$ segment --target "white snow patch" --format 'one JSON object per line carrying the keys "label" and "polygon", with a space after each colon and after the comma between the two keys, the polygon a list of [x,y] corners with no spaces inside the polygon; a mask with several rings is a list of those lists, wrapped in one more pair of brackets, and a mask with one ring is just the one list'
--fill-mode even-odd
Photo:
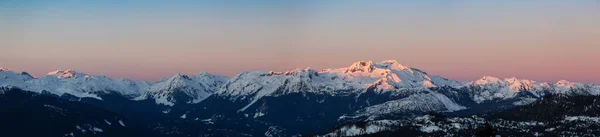
{"label": "white snow patch", "polygon": [[118,121],[121,126],[125,127],[126,125],[120,120]]}
{"label": "white snow patch", "polygon": [[584,121],[593,122],[600,123],[600,117],[596,117],[582,116],[566,116],[564,119],[564,120],[569,121]]}
{"label": "white snow patch", "polygon": [[112,123],[111,123],[105,119],[104,118],[105,123],[109,124],[107,125],[112,125]]}
{"label": "white snow patch", "polygon": [[433,125],[426,125],[428,126],[424,126],[419,129],[423,132],[430,133],[432,133],[438,131],[442,130],[441,129],[440,127]]}
{"label": "white snow patch", "polygon": [[351,116],[343,115],[339,117],[338,120],[347,119],[354,119],[359,117],[361,116]]}
{"label": "white snow patch", "polygon": [[155,103],[158,104],[160,104],[168,106],[172,106],[175,104],[172,102],[168,101],[167,97],[155,97],[154,100],[155,98]]}
{"label": "white snow patch", "polygon": [[205,120],[200,120],[208,124],[214,124],[214,123],[213,119],[203,119]]}
{"label": "white snow patch", "polygon": [[331,133],[324,135],[325,137],[342,136],[356,136],[370,134],[377,133],[382,131],[386,131],[393,130],[388,127],[390,126],[398,124],[398,121],[386,120],[379,120],[381,121],[376,121],[370,122],[363,128],[357,127],[356,125],[346,126],[343,127]]}
{"label": "white snow patch", "polygon": [[265,115],[265,113],[261,112],[256,112],[253,118],[257,118]]}
{"label": "white snow patch", "polygon": [[339,130],[343,131],[342,134],[342,136],[355,136],[360,135],[365,133],[364,129],[361,129],[355,126],[350,126],[352,127],[345,127]]}
{"label": "white snow patch", "polygon": [[94,127],[90,129],[90,131],[97,132],[103,132],[103,130],[99,128],[95,127]]}
{"label": "white snow patch", "polygon": [[459,123],[451,123],[452,127],[456,129],[461,129],[461,124]]}
{"label": "white snow patch", "polygon": [[389,128],[380,126],[374,125],[368,125],[365,130],[366,133],[369,134],[376,133],[381,131],[388,130],[388,129]]}
{"label": "white snow patch", "polygon": [[87,132],[86,131],[86,130],[77,125],[76,124],[76,128],[82,132],[83,133]]}

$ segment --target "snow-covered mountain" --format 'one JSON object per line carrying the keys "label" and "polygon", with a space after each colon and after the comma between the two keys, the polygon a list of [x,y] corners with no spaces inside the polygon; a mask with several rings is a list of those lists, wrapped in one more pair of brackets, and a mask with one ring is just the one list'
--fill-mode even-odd
{"label": "snow-covered mountain", "polygon": [[557,94],[580,95],[600,95],[600,86],[593,84],[587,84],[570,82],[565,80],[562,80],[555,83],[554,84],[545,82],[538,82],[530,80],[518,79],[514,77],[510,78],[501,79],[494,77],[489,76],[485,76],[480,79],[475,81],[470,82],[467,86],[473,90],[472,95],[473,100],[478,103],[491,100],[502,100],[511,99],[517,97],[520,93],[525,92],[531,95],[535,98],[539,98],[545,95],[550,94]]}
{"label": "snow-covered mountain", "polygon": [[243,110],[264,96],[275,96],[292,93],[301,92],[310,92],[314,93],[335,95],[346,94],[359,94],[369,89],[379,92],[393,92],[399,89],[415,88],[418,89],[442,86],[451,86],[456,87],[464,85],[456,81],[436,76],[431,76],[420,70],[402,65],[396,61],[390,60],[377,63],[370,61],[362,61],[353,63],[350,67],[331,69],[326,69],[318,72],[310,68],[304,69],[297,69],[293,71],[283,72],[245,72],[238,75],[233,78],[226,83],[223,88],[219,90],[218,95],[231,97],[233,99],[248,99],[253,100],[240,110]]}
{"label": "snow-covered mountain", "polygon": [[182,99],[178,102],[197,103],[214,94],[228,97],[233,100],[240,99],[251,100],[242,110],[250,106],[259,99],[266,96],[278,96],[293,93],[308,92],[322,94],[337,95],[360,94],[369,91],[397,94],[403,90],[410,89],[426,89],[434,87],[450,87],[458,89],[467,88],[471,90],[469,97],[477,103],[493,100],[505,100],[517,97],[525,92],[536,98],[549,94],[561,93],[566,94],[596,95],[600,94],[600,85],[576,83],[563,80],[553,83],[546,83],[514,78],[501,79],[489,76],[470,82],[461,82],[437,76],[432,76],[421,70],[403,65],[394,60],[387,60],[382,62],[362,61],[356,62],[347,67],[317,71],[309,68],[283,72],[265,72],[261,71],[241,73],[231,79],[221,76],[204,73],[192,76],[177,74],[172,77],[153,83],[123,79],[114,79],[104,76],[89,75],[71,70],[59,70],[51,72],[46,76],[35,79],[25,72],[17,73],[4,68],[0,69],[0,86],[12,86],[36,92],[45,91],[59,95],[66,93],[79,97],[89,97],[101,99],[100,94],[118,93],[129,98],[138,100],[152,98],[159,104],[172,105],[177,101],[176,97]]}
{"label": "snow-covered mountain", "polygon": [[295,89],[287,92],[297,92],[301,91],[308,92],[333,92],[330,94],[341,94],[333,91],[346,90],[354,90],[354,92],[359,92],[363,89],[370,88],[374,88],[380,91],[392,91],[396,89],[407,88],[422,88],[442,86],[461,86],[462,84],[456,81],[436,76],[431,76],[420,70],[404,66],[395,61],[388,60],[378,63],[374,63],[371,61],[362,61],[353,63],[350,67],[334,69],[326,69],[318,72],[310,68],[304,69],[298,69],[286,72],[245,72],[238,75],[231,79],[222,90],[218,94],[239,95],[245,95],[258,94],[252,98],[260,98],[261,96],[278,94],[274,92],[280,88],[301,88],[305,87],[309,89]]}
{"label": "snow-covered mountain", "polygon": [[[384,103],[367,107],[363,109],[358,110],[353,117],[369,117],[366,119],[375,119],[381,115],[396,114],[416,112],[451,112],[460,110],[467,109],[466,107],[456,103],[446,96],[442,94],[434,92],[429,92],[425,93],[421,92],[416,94],[411,95],[405,98],[394,100],[388,101]],[[347,116],[342,116],[341,118],[349,117]]]}
{"label": "snow-covered mountain", "polygon": [[0,87],[9,86],[21,87],[26,85],[25,81],[27,81],[32,79],[34,78],[27,73],[25,72],[18,74],[14,72],[7,69],[3,68],[0,67]]}
{"label": "snow-covered mountain", "polygon": [[331,132],[323,135],[327,137],[342,136],[473,136],[485,123],[489,123],[493,129],[496,129],[498,135],[505,136],[594,136],[600,133],[597,127],[600,125],[600,100],[600,96],[570,96],[563,94],[555,94],[546,96],[530,104],[492,113],[461,116],[446,116],[438,114],[431,115],[427,114],[410,118],[398,119],[371,120],[348,123],[340,126]]}
{"label": "snow-covered mountain", "polygon": [[126,79],[112,79],[108,77],[104,76],[89,75],[84,73],[77,72],[73,70],[56,70],[58,71],[49,72],[47,76],[27,81],[28,84],[35,85],[28,89],[32,89],[34,91],[40,91],[45,90],[55,94],[60,95],[67,93],[80,97],[92,97],[100,99],[99,95],[104,94],[117,93],[129,98],[134,97],[141,95],[141,90],[146,89],[149,85],[149,83],[140,81],[134,81]]}
{"label": "snow-covered mountain", "polygon": [[126,79],[112,79],[105,76],[96,76],[78,72],[71,70],[59,70],[48,73],[46,76],[39,78],[33,78],[25,72],[19,74],[9,71],[0,72],[5,77],[1,84],[2,86],[17,87],[26,90],[36,92],[42,92],[44,91],[58,95],[62,95],[66,93],[79,97],[88,97],[100,99],[99,95],[102,94],[117,93],[126,97],[133,97],[141,95],[141,91],[149,86],[149,83],[140,81],[134,81]]}
{"label": "snow-covered mountain", "polygon": [[102,100],[101,94],[107,94],[116,93],[130,99],[138,100],[150,98],[154,99],[157,103],[167,105],[172,105],[175,101],[173,94],[184,93],[181,95],[191,98],[190,103],[196,103],[209,96],[215,92],[227,79],[226,77],[203,73],[190,77],[184,75],[178,74],[170,78],[153,83],[142,81],[138,81],[121,78],[113,79],[105,76],[91,75],[70,70],[60,70],[49,72],[46,76],[38,78],[34,78],[25,72],[18,74],[12,71],[3,68],[0,74],[0,86],[11,87],[17,87],[28,91],[39,92],[43,91],[58,95],[62,95],[66,93],[78,97],[88,97]]}
{"label": "snow-covered mountain", "polygon": [[[532,103],[545,96],[557,94],[569,96],[590,95],[600,95],[600,85],[577,83],[564,80],[553,83],[539,82],[514,78],[503,79],[487,76],[475,81],[461,82],[429,74],[421,70],[403,65],[392,59],[380,62],[364,61],[355,62],[346,67],[320,70],[300,69],[284,72],[263,71],[243,72],[232,78],[204,73],[191,76],[179,74],[156,82],[138,81],[120,78],[115,79],[100,75],[90,75],[70,70],[62,70],[54,71],[43,77],[35,78],[25,72],[18,73],[0,67],[0,87],[12,87],[39,93],[48,93],[60,96],[68,94],[65,98],[94,105],[131,117],[142,114],[149,114],[143,118],[150,119],[156,116],[181,120],[211,119],[215,118],[247,120],[276,126],[291,134],[300,134],[320,132],[342,122],[368,120],[382,120],[407,116],[418,116],[429,112],[448,113],[478,113],[490,111],[500,111]],[[309,128],[303,125],[314,125]]]}
{"label": "snow-covered mountain", "polygon": [[226,77],[205,73],[201,73],[190,77],[186,75],[177,74],[170,78],[162,80],[158,82],[153,84],[149,87],[148,91],[141,96],[135,99],[137,100],[150,98],[154,99],[156,103],[171,106],[175,104],[176,102],[197,103],[203,100],[214,93],[221,85],[227,81]]}
{"label": "snow-covered mountain", "polygon": [[[586,95],[599,95],[599,85],[567,82],[563,80],[556,83],[545,83],[514,78],[501,79],[489,76],[470,82],[461,82],[437,76],[430,75],[424,71],[403,65],[393,60],[381,61],[383,62],[362,61],[356,62],[347,67],[317,71],[309,68],[283,72],[244,72],[230,79],[214,96],[231,100],[239,104],[230,107],[242,106],[237,108],[237,112],[257,119],[275,119],[279,117],[286,120],[291,119],[287,124],[299,121],[303,122],[327,118],[320,113],[318,117],[312,114],[296,115],[298,113],[291,113],[279,112],[278,107],[284,104],[278,98],[291,102],[286,106],[296,106],[295,109],[328,109],[335,108],[345,113],[335,118],[341,121],[380,119],[392,115],[397,116],[407,114],[419,115],[429,112],[451,112],[467,110],[477,113],[485,111],[495,111],[531,103],[548,94]],[[314,105],[309,108],[302,105]],[[351,100],[343,100],[347,98],[355,98]]]}

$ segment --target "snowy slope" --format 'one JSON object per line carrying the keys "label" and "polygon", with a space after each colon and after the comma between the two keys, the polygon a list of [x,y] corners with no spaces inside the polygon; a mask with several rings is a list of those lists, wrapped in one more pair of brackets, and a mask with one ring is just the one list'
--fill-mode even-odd
{"label": "snowy slope", "polygon": [[374,91],[378,93],[398,93],[409,88],[419,90],[445,86],[453,87],[457,89],[469,89],[469,98],[478,103],[493,100],[505,100],[515,98],[524,93],[530,94],[533,99],[550,94],[600,95],[600,89],[599,85],[576,83],[563,80],[553,83],[545,83],[514,78],[501,79],[487,76],[475,81],[463,83],[437,76],[432,76],[421,70],[403,65],[393,60],[387,60],[382,62],[362,61],[356,62],[347,67],[317,71],[309,68],[283,72],[265,72],[261,71],[241,73],[229,80],[225,77],[203,73],[193,76],[178,75],[153,83],[123,79],[114,79],[104,76],[89,75],[71,70],[59,70],[51,72],[46,76],[39,78],[34,78],[26,73],[20,74],[0,67],[0,86],[13,86],[37,92],[45,91],[59,95],[66,93],[81,97],[91,97],[100,99],[101,94],[117,93],[126,97],[138,100],[145,99],[154,99],[158,104],[172,105],[177,102],[177,98],[188,98],[179,101],[189,103],[197,103],[214,94],[227,97],[233,100],[250,100],[246,107],[250,106],[256,101],[265,96],[278,96],[290,93],[307,92],[332,95],[351,95],[361,94],[367,91]]}
{"label": "snowy slope", "polygon": [[167,105],[171,106],[178,102],[177,95],[186,95],[181,98],[189,98],[189,100],[185,100],[181,99],[178,101],[182,101],[188,103],[197,103],[203,100],[214,93],[221,85],[227,81],[226,77],[219,76],[206,73],[200,73],[200,74],[190,77],[186,75],[177,74],[170,78],[162,80],[150,86],[147,92],[142,96],[135,99],[144,99],[151,98],[155,100],[157,104]]}
{"label": "snowy slope", "polygon": [[33,79],[30,75],[25,72],[18,74],[14,72],[4,68],[0,67],[0,87],[21,87],[26,86],[26,85],[25,81]]}
{"label": "snowy slope", "polygon": [[155,83],[151,83],[142,81],[136,81],[122,78],[114,79],[104,76],[90,75],[72,70],[60,70],[49,72],[46,76],[39,78],[34,78],[26,73],[19,74],[5,69],[1,69],[0,74],[0,86],[6,86],[17,87],[26,90],[38,92],[46,91],[58,95],[62,95],[66,93],[79,97],[87,97],[101,99],[100,95],[115,93],[131,99],[137,100],[150,98],[156,100],[158,104],[172,105],[175,101],[173,97],[173,93],[180,93],[193,99],[189,103],[196,103],[204,99],[215,92],[221,85],[227,81],[226,77],[203,73],[190,77],[178,74],[171,78],[160,81]]}
{"label": "snowy slope", "polygon": [[377,63],[370,61],[364,61],[356,62],[348,67],[335,69],[326,69],[318,72],[309,68],[307,69],[297,69],[293,71],[283,72],[244,72],[234,77],[219,90],[218,95],[230,97],[232,99],[249,99],[251,101],[243,110],[259,99],[265,96],[276,96],[288,93],[301,92],[311,92],[334,95],[338,94],[359,93],[364,92],[366,88],[371,88],[379,92],[394,92],[399,89],[412,88],[425,88],[443,86],[463,86],[459,82],[436,76],[430,76],[426,73],[420,70],[402,65],[396,61],[390,60]]}
{"label": "snowy slope", "polygon": [[381,91],[391,91],[402,88],[416,88],[444,86],[461,86],[462,84],[456,81],[434,76],[430,76],[426,73],[417,69],[404,66],[394,61],[387,61],[378,63],[374,63],[370,61],[366,62],[363,61],[354,63],[350,66],[345,68],[331,69],[327,69],[317,72],[311,69],[298,69],[293,71],[283,72],[248,72],[242,73],[230,80],[226,85],[225,89],[221,90],[220,94],[237,95],[249,95],[257,93],[259,97],[273,93],[278,87],[287,87],[291,88],[296,87],[296,92],[301,91],[306,91],[313,92],[339,90],[355,89],[359,90],[371,87],[375,87]]}
{"label": "snowy slope", "polygon": [[550,94],[557,94],[580,95],[596,95],[600,94],[600,86],[592,84],[587,84],[577,83],[571,82],[564,80],[559,81],[554,84],[529,80],[513,78],[508,78],[502,79],[494,77],[489,76],[485,76],[478,80],[471,82],[466,86],[473,90],[472,97],[475,102],[480,103],[485,101],[494,100],[498,99],[503,100],[514,98],[518,96],[520,92],[525,92],[529,93],[535,97],[535,98],[539,98],[545,95]]}
{"label": "snowy slope", "polygon": [[[403,65],[393,60],[388,60],[377,63],[370,61],[362,61],[356,62],[347,67],[317,71],[308,68],[284,72],[244,72],[229,80],[216,94],[234,100],[246,100],[248,103],[238,111],[244,111],[262,98],[268,96],[276,97],[291,93],[306,92],[335,96],[340,95],[359,95],[369,91],[374,91],[378,93],[409,94],[407,98],[392,100],[385,103],[366,108],[357,114],[369,115],[391,113],[406,111],[426,112],[431,111],[455,111],[469,108],[467,106],[462,106],[455,102],[456,98],[451,98],[442,93],[438,93],[430,88],[448,86],[464,92],[459,92],[460,96],[468,96],[474,103],[510,101],[515,105],[522,105],[530,103],[547,94],[594,95],[598,95],[600,91],[598,85],[568,82],[563,80],[553,84],[538,82],[530,80],[511,78],[500,79],[495,77],[487,76],[473,82],[460,82],[437,76],[432,76],[421,70]],[[431,91],[427,94],[416,94],[405,91],[422,91]]]}
{"label": "snowy slope", "polygon": [[357,136],[376,133],[384,131],[389,131],[395,129],[391,126],[395,126],[399,124],[399,122],[395,121],[385,120],[381,120],[379,121],[371,121],[367,123],[366,122],[364,126],[351,125],[347,125],[343,126],[338,129],[334,130],[334,132],[326,134],[320,137],[338,137],[353,136]]}
{"label": "snowy slope", "polygon": [[146,89],[149,85],[149,83],[140,81],[135,81],[124,79],[112,79],[105,76],[98,76],[81,73],[71,70],[57,70],[59,71],[49,72],[47,76],[27,81],[27,84],[32,86],[23,89],[39,92],[44,91],[44,90],[55,94],[60,95],[67,93],[80,97],[91,97],[100,99],[99,94],[117,93],[129,98],[140,96],[142,89]]}
{"label": "snowy slope", "polygon": [[350,83],[356,88],[363,88],[366,86],[375,86],[381,90],[391,90],[400,88],[404,88],[448,86],[461,86],[459,82],[435,76],[431,76],[421,70],[405,66],[394,60],[388,60],[378,63],[374,63],[371,61],[362,61],[353,63],[351,66],[344,68],[332,69],[328,69],[321,72],[330,75],[341,77],[345,80]]}
{"label": "snowy slope", "polygon": [[[394,119],[361,121],[351,122],[352,124],[345,123],[334,130],[330,133],[323,136],[353,136],[369,134],[374,134],[370,136],[413,136],[408,134],[412,132],[417,131],[414,136],[472,136],[473,132],[485,123],[489,123],[497,130],[500,135],[529,136],[592,136],[596,135],[600,132],[597,127],[600,121],[599,112],[600,97],[596,96],[570,96],[562,95],[546,96],[531,104],[521,106],[514,108],[493,113],[485,113],[455,117],[451,116],[435,115],[427,115]],[[382,132],[389,132],[382,134],[376,134]]]}
{"label": "snowy slope", "polygon": [[[467,109],[467,108],[456,103],[450,99],[446,96],[442,94],[434,92],[429,92],[427,93],[417,93],[405,98],[390,101],[380,104],[364,108],[354,113],[354,116],[350,116],[351,117],[370,117],[367,119],[372,119],[376,118],[381,115],[390,114],[400,113],[423,112],[421,113],[430,112],[451,112],[460,110]],[[349,116],[341,116],[341,118],[349,117]]]}
{"label": "snowy slope", "polygon": [[600,95],[600,85],[571,82],[566,80],[561,80],[550,86],[550,88],[554,89],[553,93],[558,94],[571,94],[590,95]]}
{"label": "snowy slope", "polygon": [[269,96],[278,96],[290,93],[303,92],[310,92],[322,94],[336,95],[345,94],[359,94],[363,93],[369,89],[381,93],[389,92],[396,93],[405,91],[407,89],[422,90],[426,90],[432,87],[439,87],[446,86],[458,89],[468,89],[468,95],[474,102],[479,103],[495,100],[507,100],[529,95],[515,104],[526,104],[538,98],[547,94],[560,94],[558,93],[570,94],[598,95],[600,91],[599,85],[575,83],[566,81],[560,81],[554,84],[542,83],[536,81],[513,78],[507,78],[503,79],[487,76],[475,81],[469,82],[459,82],[449,79],[437,76],[432,76],[423,71],[411,67],[405,66],[393,60],[388,60],[377,63],[370,61],[362,61],[356,62],[347,67],[334,69],[325,69],[320,71],[316,71],[309,68],[283,72],[265,72],[261,71],[241,73],[228,81],[217,93],[217,95],[227,97],[233,100],[249,100],[249,104],[239,110],[242,111],[253,104],[262,97]]}

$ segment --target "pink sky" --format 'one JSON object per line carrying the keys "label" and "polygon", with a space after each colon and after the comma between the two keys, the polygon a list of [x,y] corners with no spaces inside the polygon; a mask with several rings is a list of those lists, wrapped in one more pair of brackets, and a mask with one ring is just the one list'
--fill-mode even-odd
{"label": "pink sky", "polygon": [[[0,45],[0,66],[29,72],[38,77],[56,69],[74,69],[81,72],[152,81],[172,76],[176,73],[193,74],[204,72],[233,76],[242,71],[270,70],[283,71],[309,67],[317,69],[346,67],[356,61],[365,60],[379,61],[393,59],[405,65],[421,69],[429,73],[463,81],[474,80],[486,75],[501,77],[515,77],[550,82],[563,79],[581,82],[600,83],[600,3],[593,0],[576,1],[529,1],[491,2],[471,1],[436,3],[431,2],[393,3],[329,2],[311,6],[294,8],[252,7],[239,11],[226,7],[214,8],[186,7],[167,5],[128,5],[121,7],[130,11],[105,8],[83,8],[94,4],[73,6],[68,3],[45,3],[32,6],[12,6],[13,8],[0,8]],[[156,6],[151,8],[142,8],[141,6]]]}

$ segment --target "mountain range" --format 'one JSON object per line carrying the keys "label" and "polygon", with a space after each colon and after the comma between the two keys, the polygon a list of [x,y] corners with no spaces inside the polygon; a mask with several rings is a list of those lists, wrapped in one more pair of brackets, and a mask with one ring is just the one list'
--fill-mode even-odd
{"label": "mountain range", "polygon": [[[43,77],[36,78],[25,72],[17,73],[0,67],[0,95],[6,95],[1,101],[10,100],[9,96],[17,93],[31,95],[24,100],[36,100],[36,95],[44,96],[45,101],[38,102],[34,108],[46,111],[62,111],[77,112],[82,108],[70,107],[72,103],[90,109],[103,109],[111,119],[123,119],[140,126],[133,129],[117,129],[116,131],[127,130],[130,135],[145,130],[158,136],[344,136],[361,136],[391,134],[401,131],[413,132],[417,135],[470,135],[463,130],[450,131],[441,124],[456,125],[457,122],[442,122],[456,119],[476,121],[501,115],[509,111],[519,114],[527,111],[514,111],[528,106],[538,104],[546,98],[554,96],[562,96],[556,102],[568,102],[568,98],[587,97],[597,97],[600,93],[600,85],[571,82],[563,80],[554,83],[550,83],[514,78],[500,78],[485,76],[478,80],[467,82],[461,82],[438,76],[431,75],[421,70],[403,65],[392,59],[380,62],[364,61],[356,62],[347,67],[333,69],[315,70],[308,68],[282,72],[265,71],[243,72],[231,78],[205,73],[190,76],[180,74],[155,82],[140,81],[80,73],[73,70],[60,70],[52,72]],[[61,133],[51,134],[69,135],[82,133],[81,127],[71,125],[93,125],[98,123],[95,117],[87,123],[69,123]],[[593,119],[592,113],[582,111],[581,113],[568,113],[569,117],[585,117]],[[46,100],[60,100],[64,104],[46,108]],[[576,135],[567,128],[555,128],[566,131],[551,135]],[[443,114],[443,119],[433,123],[430,119]],[[95,116],[95,112],[80,112],[77,114]],[[534,132],[518,132],[520,135],[534,135]],[[564,120],[567,114],[552,117]],[[557,104],[539,105],[543,108]],[[12,108],[8,111],[24,111]],[[361,129],[354,125],[363,124]],[[473,118],[474,114],[483,118]],[[92,136],[100,134],[83,134]],[[544,114],[529,114],[535,116]],[[512,134],[517,132],[502,132]]]}

